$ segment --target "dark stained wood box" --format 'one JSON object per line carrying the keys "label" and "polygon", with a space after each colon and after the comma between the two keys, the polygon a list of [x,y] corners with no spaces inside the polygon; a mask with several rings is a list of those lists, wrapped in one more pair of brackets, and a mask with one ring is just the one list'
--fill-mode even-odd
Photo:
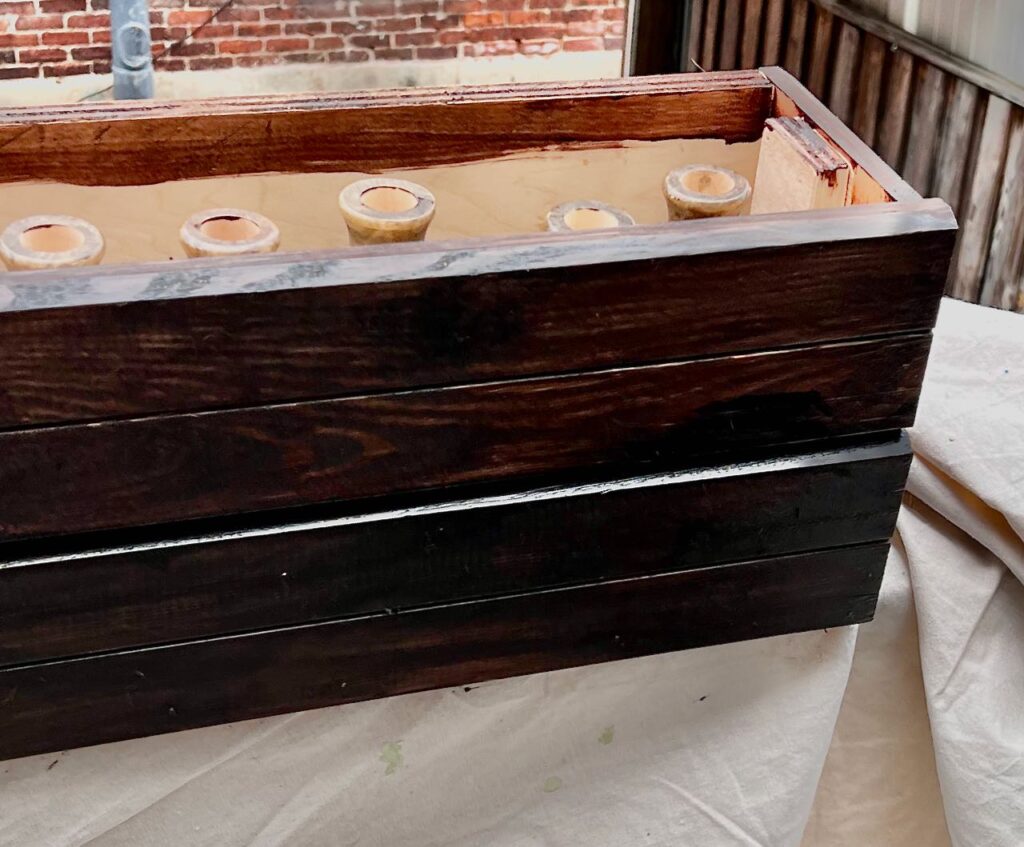
{"label": "dark stained wood box", "polygon": [[[9,757],[472,681],[870,620],[910,457],[902,430],[912,424],[956,227],[945,203],[921,198],[783,71],[769,70],[586,83],[18,109],[0,114],[0,225],[23,211],[99,214],[112,254],[99,268],[0,274],[0,756]],[[847,167],[844,206],[665,224],[660,191],[661,163],[713,156],[739,169],[756,167],[764,133],[800,117]],[[354,175],[387,172],[424,181],[438,194],[438,218],[426,243],[346,248],[340,215],[324,212]],[[281,253],[230,260],[168,260],[167,222],[190,202],[239,206],[238,196],[290,208]],[[557,236],[538,231],[547,201],[570,188],[639,204],[638,228]]]}

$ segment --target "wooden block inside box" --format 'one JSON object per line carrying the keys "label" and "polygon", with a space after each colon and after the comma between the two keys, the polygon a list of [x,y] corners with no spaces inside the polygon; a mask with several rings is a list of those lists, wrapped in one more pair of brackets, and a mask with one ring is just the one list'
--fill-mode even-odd
{"label": "wooden block inside box", "polygon": [[[0,121],[0,222],[45,211],[84,215],[110,237],[102,266],[0,275],[0,735],[0,756],[13,756],[446,685],[866,620],[871,615],[910,455],[899,431],[912,423],[956,226],[944,202],[922,199],[783,71],[769,70],[582,83],[9,110]],[[383,173],[427,185],[439,208],[424,243],[347,247],[336,196],[352,179]],[[241,258],[185,259],[173,236],[183,216],[203,206],[247,207],[276,219],[282,252]],[[669,223],[659,183],[669,169],[694,162],[729,167],[753,182],[753,215]],[[540,231],[550,206],[584,196],[627,210],[638,226],[564,235]],[[825,191],[821,179],[795,141],[847,163],[844,188]]]}

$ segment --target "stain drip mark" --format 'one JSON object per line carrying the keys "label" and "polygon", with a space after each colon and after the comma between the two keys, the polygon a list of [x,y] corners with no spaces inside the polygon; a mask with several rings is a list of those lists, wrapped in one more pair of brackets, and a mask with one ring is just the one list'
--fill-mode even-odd
{"label": "stain drip mark", "polygon": [[603,745],[610,745],[614,739],[614,726],[607,726],[598,737],[598,742]]}
{"label": "stain drip mark", "polygon": [[392,775],[403,763],[403,755],[401,749],[401,741],[397,742],[387,742],[383,745],[381,754],[379,759],[386,764],[385,772],[385,776]]}
{"label": "stain drip mark", "polygon": [[552,776],[547,778],[543,784],[543,791],[546,793],[552,793],[560,789],[562,785],[562,780],[556,776]]}

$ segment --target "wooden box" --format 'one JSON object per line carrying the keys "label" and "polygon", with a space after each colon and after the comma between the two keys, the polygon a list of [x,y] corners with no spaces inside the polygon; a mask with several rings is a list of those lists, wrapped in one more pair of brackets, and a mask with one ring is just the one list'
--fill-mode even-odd
{"label": "wooden box", "polygon": [[[108,237],[108,259],[101,267],[0,274],[0,756],[8,757],[491,678],[869,620],[872,614],[910,455],[900,430],[912,424],[956,227],[945,203],[920,197],[782,70],[768,70],[584,83],[15,109],[0,115],[0,226],[23,214],[58,211],[91,219]],[[667,224],[660,182],[668,168],[694,161],[729,165],[759,184],[767,120],[800,117],[845,168],[839,206]],[[382,171],[421,181],[438,196],[437,218],[425,243],[348,248],[337,204],[338,190],[359,176]],[[174,237],[182,217],[202,206],[249,206],[280,223],[281,253],[234,259],[183,259]],[[540,232],[543,215],[554,202],[594,196],[633,211],[640,227],[563,235]]]}

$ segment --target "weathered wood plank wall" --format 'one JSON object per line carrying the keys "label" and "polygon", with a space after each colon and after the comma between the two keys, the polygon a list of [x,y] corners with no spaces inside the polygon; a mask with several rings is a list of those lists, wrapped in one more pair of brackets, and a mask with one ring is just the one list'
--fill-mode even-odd
{"label": "weathered wood plank wall", "polygon": [[737,54],[748,67],[780,64],[794,74],[924,196],[942,196],[955,211],[962,227],[946,293],[959,299],[1024,312],[1024,107],[1024,93],[976,67],[929,47],[881,22],[829,0],[693,0],[690,38],[682,64],[692,70],[735,69]]}

